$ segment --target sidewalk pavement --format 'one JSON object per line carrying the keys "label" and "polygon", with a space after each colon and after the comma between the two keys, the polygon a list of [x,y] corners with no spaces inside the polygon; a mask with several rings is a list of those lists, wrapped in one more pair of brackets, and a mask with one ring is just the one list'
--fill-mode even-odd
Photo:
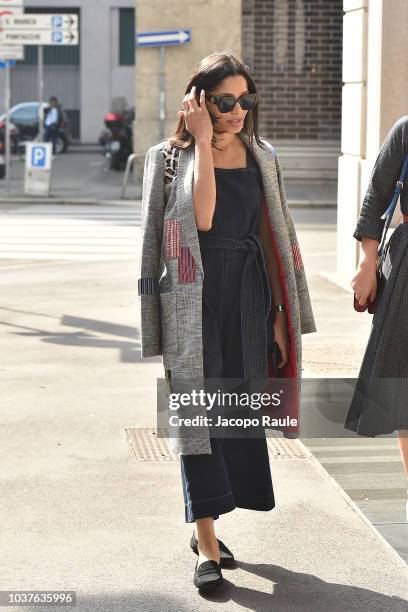
{"label": "sidewalk pavement", "polygon": [[[193,525],[185,525],[179,462],[165,454],[147,462],[134,459],[125,430],[155,427],[155,378],[164,376],[160,357],[141,360],[137,327],[138,319],[134,261],[122,262],[52,262],[27,268],[3,269],[0,275],[1,307],[1,347],[8,360],[0,366],[2,392],[1,463],[2,502],[0,509],[3,563],[0,572],[2,590],[76,590],[78,611],[119,611],[262,610],[321,612],[406,611],[408,607],[408,566],[375,530],[337,484],[297,440],[286,447],[303,452],[271,453],[271,467],[277,506],[268,513],[238,509],[221,517],[217,533],[235,553],[239,567],[224,570],[225,583],[213,596],[200,596],[192,583],[195,558],[188,545]],[[325,353],[335,333],[341,358],[348,354],[350,327],[345,335],[339,333],[345,312],[338,305],[338,295],[348,303],[350,296],[315,273],[312,265],[309,281],[321,337],[313,333],[305,347],[305,369],[313,372],[316,360],[323,371],[325,363],[336,364],[335,352]],[[21,611],[40,610],[37,606],[21,606]]]}
{"label": "sidewalk pavement", "polygon": [[[10,193],[6,194],[6,180],[0,180],[0,206],[4,203],[26,203],[43,202],[65,204],[91,204],[112,203],[123,204],[125,200],[121,200],[121,192],[124,172],[109,170],[102,149],[88,150],[81,152],[77,149],[69,149],[66,153],[56,156],[52,163],[51,190],[50,196],[27,196],[24,192],[24,180],[25,164],[24,157],[14,156],[10,176]],[[128,199],[137,199],[141,197],[141,188],[135,184],[134,174],[130,172],[126,193]]]}
{"label": "sidewalk pavement", "polygon": [[[211,610],[345,611],[408,610],[408,567],[308,452],[270,456],[277,507],[269,513],[238,509],[223,516],[217,525],[218,534],[235,553],[239,567],[223,571],[226,581],[216,594],[206,598],[199,595],[192,582],[195,557],[188,545],[193,525],[185,525],[179,462],[170,460],[135,461],[124,430],[155,426],[155,378],[163,376],[160,358],[140,359],[139,344],[134,332],[138,320],[134,262],[116,262],[46,264],[2,271],[0,278],[2,299],[0,335],[3,354],[9,357],[0,368],[2,392],[1,465],[2,500],[0,518],[3,527],[1,589],[75,589],[78,611],[126,611]],[[333,298],[321,278],[312,274],[309,279],[318,317],[325,320],[319,329],[333,328],[342,316],[329,307]],[[39,610],[28,605],[20,610]]]}
{"label": "sidewalk pavement", "polygon": [[[119,172],[108,169],[101,149],[73,147],[63,154],[57,156],[52,165],[51,193],[49,197],[41,196],[28,196],[24,194],[24,157],[14,156],[11,171],[11,181],[10,193],[6,194],[6,180],[0,180],[0,205],[11,202],[24,204],[34,202],[66,204],[116,204],[121,205],[128,200],[141,198],[141,177],[130,173],[126,190],[126,199],[121,199],[121,194],[124,172]],[[285,184],[289,203],[292,207],[303,208],[336,208],[337,186],[336,181],[300,181],[288,179]]]}

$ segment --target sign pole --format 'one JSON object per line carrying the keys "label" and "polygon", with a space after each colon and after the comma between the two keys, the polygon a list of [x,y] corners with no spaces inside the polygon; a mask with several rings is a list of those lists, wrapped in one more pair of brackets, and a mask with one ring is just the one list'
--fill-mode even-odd
{"label": "sign pole", "polygon": [[159,83],[159,107],[160,129],[160,133],[159,137],[162,141],[166,135],[164,135],[165,131],[165,46],[161,44],[160,49],[160,60]]}
{"label": "sign pole", "polygon": [[6,79],[5,94],[5,111],[6,115],[5,120],[5,128],[6,166],[6,195],[10,194],[10,151],[10,65],[9,61],[6,61],[5,74]]}
{"label": "sign pole", "polygon": [[160,139],[164,139],[165,135],[165,121],[166,115],[165,98],[166,94],[165,87],[165,47],[169,45],[182,45],[191,41],[191,29],[180,29],[176,30],[154,31],[136,33],[136,45],[139,47],[160,47],[159,85],[159,127]]}
{"label": "sign pole", "polygon": [[39,106],[39,126],[38,130],[37,141],[42,141],[43,135],[43,129],[44,117],[43,106],[44,80],[44,69],[43,46],[39,44],[38,49],[38,84]]}

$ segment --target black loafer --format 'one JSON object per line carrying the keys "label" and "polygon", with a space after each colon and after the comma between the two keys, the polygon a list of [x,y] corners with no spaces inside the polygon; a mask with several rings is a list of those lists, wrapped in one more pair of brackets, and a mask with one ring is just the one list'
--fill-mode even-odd
{"label": "black loafer", "polygon": [[[219,546],[220,560],[220,567],[227,567],[236,563],[233,554],[222,541],[217,538]],[[190,546],[194,553],[198,555],[198,543],[193,530],[193,533],[190,542]]]}
{"label": "black loafer", "polygon": [[220,564],[213,560],[207,560],[198,565],[198,559],[195,567],[193,583],[199,590],[209,590],[214,588],[223,583],[224,579],[222,575]]}

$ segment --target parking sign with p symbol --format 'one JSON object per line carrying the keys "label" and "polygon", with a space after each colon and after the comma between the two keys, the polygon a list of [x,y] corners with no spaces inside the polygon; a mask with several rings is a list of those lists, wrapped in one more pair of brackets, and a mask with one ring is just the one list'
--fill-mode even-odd
{"label": "parking sign with p symbol", "polygon": [[46,162],[46,148],[42,146],[34,146],[32,149],[32,166],[35,167],[44,167]]}

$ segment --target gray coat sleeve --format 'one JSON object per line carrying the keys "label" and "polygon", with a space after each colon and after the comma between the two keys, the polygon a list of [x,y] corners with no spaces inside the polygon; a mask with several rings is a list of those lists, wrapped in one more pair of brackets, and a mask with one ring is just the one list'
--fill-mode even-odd
{"label": "gray coat sleeve", "polygon": [[140,298],[140,324],[141,346],[141,358],[149,357],[162,354],[160,331],[160,314],[159,281],[161,273],[162,263],[161,251],[163,227],[163,221],[165,205],[164,198],[164,159],[160,150],[155,146],[149,149],[145,158],[142,193],[141,247],[139,266],[138,291]]}
{"label": "gray coat sleeve", "polygon": [[381,148],[375,163],[367,190],[361,207],[360,214],[353,236],[359,242],[364,235],[380,242],[385,222],[381,217],[390,203],[402,166],[404,157],[408,149],[408,115],[399,119],[390,130]]}
{"label": "gray coat sleeve", "polygon": [[300,312],[301,334],[317,332],[306,275],[299,246],[297,234],[287,200],[282,171],[277,153],[275,153],[275,163],[283,214],[285,219],[294,263],[294,269],[298,295]]}

